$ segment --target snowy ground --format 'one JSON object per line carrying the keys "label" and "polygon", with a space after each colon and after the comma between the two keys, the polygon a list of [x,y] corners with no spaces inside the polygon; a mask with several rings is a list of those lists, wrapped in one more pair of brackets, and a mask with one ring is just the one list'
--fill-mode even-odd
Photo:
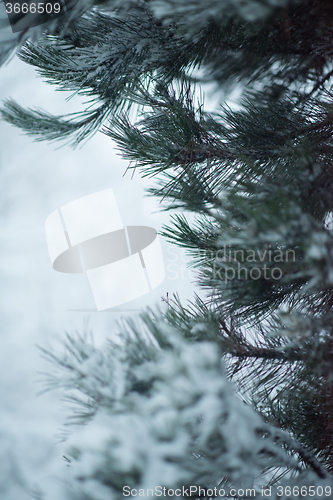
{"label": "snowy ground", "polygon": [[[0,263],[1,297],[0,311],[1,331],[0,366],[1,373],[0,470],[0,496],[2,500],[24,500],[30,498],[26,490],[27,486],[43,487],[52,485],[52,498],[59,500],[57,481],[53,476],[61,475],[65,464],[62,458],[62,449],[56,437],[64,421],[65,412],[58,393],[37,394],[43,389],[41,373],[52,369],[40,356],[37,346],[52,341],[54,334],[83,329],[83,325],[88,321],[97,344],[103,343],[105,338],[116,333],[116,322],[122,316],[135,313],[124,309],[141,309],[147,305],[161,304],[161,297],[176,292],[184,299],[192,296],[193,285],[181,252],[163,241],[167,277],[163,284],[146,296],[121,307],[124,313],[111,310],[103,312],[91,311],[95,306],[85,275],[64,274],[53,271],[48,254],[44,230],[44,222],[48,215],[62,205],[83,196],[108,188],[113,188],[124,224],[147,225],[159,230],[170,216],[158,212],[160,208],[155,200],[144,196],[144,187],[151,181],[143,181],[137,173],[132,180],[129,174],[123,176],[128,164],[118,157],[109,138],[99,133],[81,149],[73,150],[67,146],[57,149],[59,144],[36,143],[8,124],[0,122],[0,183],[1,187],[0,208]],[[77,110],[75,103],[65,103],[65,96],[35,76],[34,71],[16,58],[7,66],[0,69],[0,98],[12,97],[25,106],[37,106],[59,114]]]}

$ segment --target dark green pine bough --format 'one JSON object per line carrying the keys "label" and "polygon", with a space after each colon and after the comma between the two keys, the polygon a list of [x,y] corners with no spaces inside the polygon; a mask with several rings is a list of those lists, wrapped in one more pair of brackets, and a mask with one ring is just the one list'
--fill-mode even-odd
{"label": "dark green pine bough", "polygon": [[[160,197],[166,209],[177,210],[162,233],[171,241],[190,250],[206,300],[196,299],[186,307],[174,296],[166,313],[150,310],[142,315],[147,335],[132,321],[125,322],[122,345],[109,343],[107,350],[97,350],[82,336],[67,336],[65,355],[46,350],[44,354],[58,365],[57,377],[50,379],[50,386],[64,387],[80,407],[74,422],[87,424],[69,438],[68,458],[71,479],[66,498],[89,500],[120,499],[131,494],[132,488],[146,496],[158,496],[160,487],[173,496],[250,498],[268,498],[262,488],[272,487],[270,499],[333,498],[333,249],[332,226],[333,194],[333,2],[329,0],[111,0],[94,4],[82,1],[77,15],[51,23],[47,29],[17,39],[3,46],[3,60],[17,47],[20,59],[33,66],[51,84],[86,98],[86,109],[70,116],[54,116],[40,110],[24,109],[10,99],[3,104],[2,117],[38,140],[66,140],[76,145],[100,129],[117,143],[121,155],[144,175],[155,178],[150,194]],[[198,96],[200,85],[213,83],[223,103],[236,89],[240,95],[238,106],[222,106],[213,113],[206,112]],[[130,107],[137,106],[137,121],[130,120]],[[195,222],[189,222],[188,213],[196,214]]]}

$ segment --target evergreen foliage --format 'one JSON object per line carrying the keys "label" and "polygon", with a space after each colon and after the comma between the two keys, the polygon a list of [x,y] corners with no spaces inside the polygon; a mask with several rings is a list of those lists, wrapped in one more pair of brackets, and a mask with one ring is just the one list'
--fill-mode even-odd
{"label": "evergreen foliage", "polygon": [[[333,4],[326,0],[186,0],[133,0],[103,2],[73,17],[64,27],[52,28],[25,42],[18,54],[54,86],[88,98],[86,109],[73,115],[57,117],[40,110],[26,110],[9,99],[4,105],[1,116],[38,140],[68,140],[76,145],[99,129],[116,142],[121,155],[144,175],[155,178],[150,194],[160,197],[166,209],[184,212],[171,217],[171,225],[163,230],[165,238],[188,249],[197,268],[198,284],[206,291],[206,300],[197,299],[185,308],[174,296],[167,311],[143,314],[144,333],[130,321],[123,328],[121,344],[110,343],[106,351],[98,351],[82,337],[67,337],[63,356],[48,350],[43,353],[58,365],[58,375],[50,380],[51,386],[62,386],[80,407],[76,422],[87,426],[74,439],[68,456],[78,497],[93,500],[121,498],[124,484],[139,489],[159,485],[174,488],[189,485],[258,487],[256,498],[261,498],[261,484],[283,484],[284,477],[292,478],[294,486],[333,485],[333,250],[332,227],[333,187],[333,109],[332,80]],[[201,84],[213,82],[225,100],[236,87],[241,95],[237,108],[224,104],[215,112],[206,112],[197,90]],[[134,122],[130,110],[135,105],[139,114]],[[196,216],[195,223],[189,222],[188,211]],[[296,493],[278,498],[300,498]],[[92,446],[91,442],[98,433],[99,441]],[[306,492],[301,498],[314,498]]]}

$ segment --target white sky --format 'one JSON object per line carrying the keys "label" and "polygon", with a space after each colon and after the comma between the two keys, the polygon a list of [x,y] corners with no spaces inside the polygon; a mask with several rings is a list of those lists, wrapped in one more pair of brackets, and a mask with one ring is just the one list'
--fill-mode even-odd
{"label": "white sky", "polygon": [[[7,453],[13,454],[11,469],[0,477],[0,492],[2,500],[25,500],[24,486],[26,480],[43,484],[42,477],[49,477],[50,471],[65,467],[55,437],[63,423],[65,415],[57,392],[36,396],[43,387],[40,373],[52,369],[40,356],[36,346],[51,342],[55,333],[82,331],[84,322],[89,320],[89,327],[93,332],[96,344],[101,344],[116,331],[115,321],[122,315],[118,312],[73,312],[68,309],[95,309],[93,298],[85,275],[64,274],[53,271],[48,254],[44,230],[45,220],[49,214],[64,204],[86,195],[108,188],[113,188],[124,225],[147,225],[159,230],[170,217],[165,213],[157,213],[160,208],[157,201],[144,195],[144,187],[150,185],[152,181],[139,179],[138,171],[132,180],[130,173],[123,177],[128,164],[117,156],[113,144],[109,138],[99,132],[81,149],[74,150],[67,146],[57,149],[60,145],[34,141],[12,126],[0,121],[0,228],[0,268],[1,290],[0,314],[1,328],[0,370],[1,376],[0,393],[2,412],[0,423],[0,463],[8,462]],[[25,107],[40,107],[57,115],[77,110],[77,103],[65,103],[65,95],[41,80],[31,68],[14,58],[6,67],[0,68],[0,99],[11,97]],[[193,283],[183,258],[184,252],[163,241],[167,277],[163,284],[149,294],[121,307],[139,309],[149,305],[162,305],[161,296],[178,292],[183,300],[193,297]]]}

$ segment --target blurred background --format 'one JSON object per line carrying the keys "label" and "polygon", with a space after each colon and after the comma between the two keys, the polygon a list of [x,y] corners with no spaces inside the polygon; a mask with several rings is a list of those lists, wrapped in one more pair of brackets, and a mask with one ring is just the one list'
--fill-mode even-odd
{"label": "blurred background", "polygon": [[[152,225],[158,232],[169,219],[169,214],[162,211],[158,201],[145,195],[145,188],[154,181],[140,178],[139,172],[127,171],[128,163],[119,157],[111,140],[101,133],[96,134],[88,143],[75,150],[60,143],[35,142],[7,123],[0,122],[0,184],[1,188],[0,207],[0,260],[1,298],[0,309],[1,339],[0,360],[1,382],[0,386],[1,404],[0,443],[0,496],[2,500],[24,500],[30,498],[28,491],[32,488],[38,489],[54,483],[51,497],[58,500],[61,496],[60,478],[67,463],[62,458],[64,445],[58,437],[66,417],[66,406],[61,400],[62,395],[56,391],[39,394],[44,390],[43,373],[52,371],[52,366],[42,358],[38,346],[55,345],[54,335],[91,330],[95,344],[101,345],[120,330],[117,324],[122,317],[137,315],[145,307],[165,307],[162,297],[177,293],[184,302],[194,294],[194,273],[187,268],[185,252],[162,240],[166,272],[166,279],[157,289],[141,298],[115,309],[97,312],[86,276],[82,274],[63,274],[53,270],[47,250],[44,223],[49,214],[64,204],[86,195],[108,188],[113,189],[124,225]],[[0,68],[0,100],[11,97],[24,107],[39,107],[56,114],[64,114],[78,110],[79,103],[76,98],[66,102],[67,95],[44,82],[33,69],[15,57],[4,67]]]}

